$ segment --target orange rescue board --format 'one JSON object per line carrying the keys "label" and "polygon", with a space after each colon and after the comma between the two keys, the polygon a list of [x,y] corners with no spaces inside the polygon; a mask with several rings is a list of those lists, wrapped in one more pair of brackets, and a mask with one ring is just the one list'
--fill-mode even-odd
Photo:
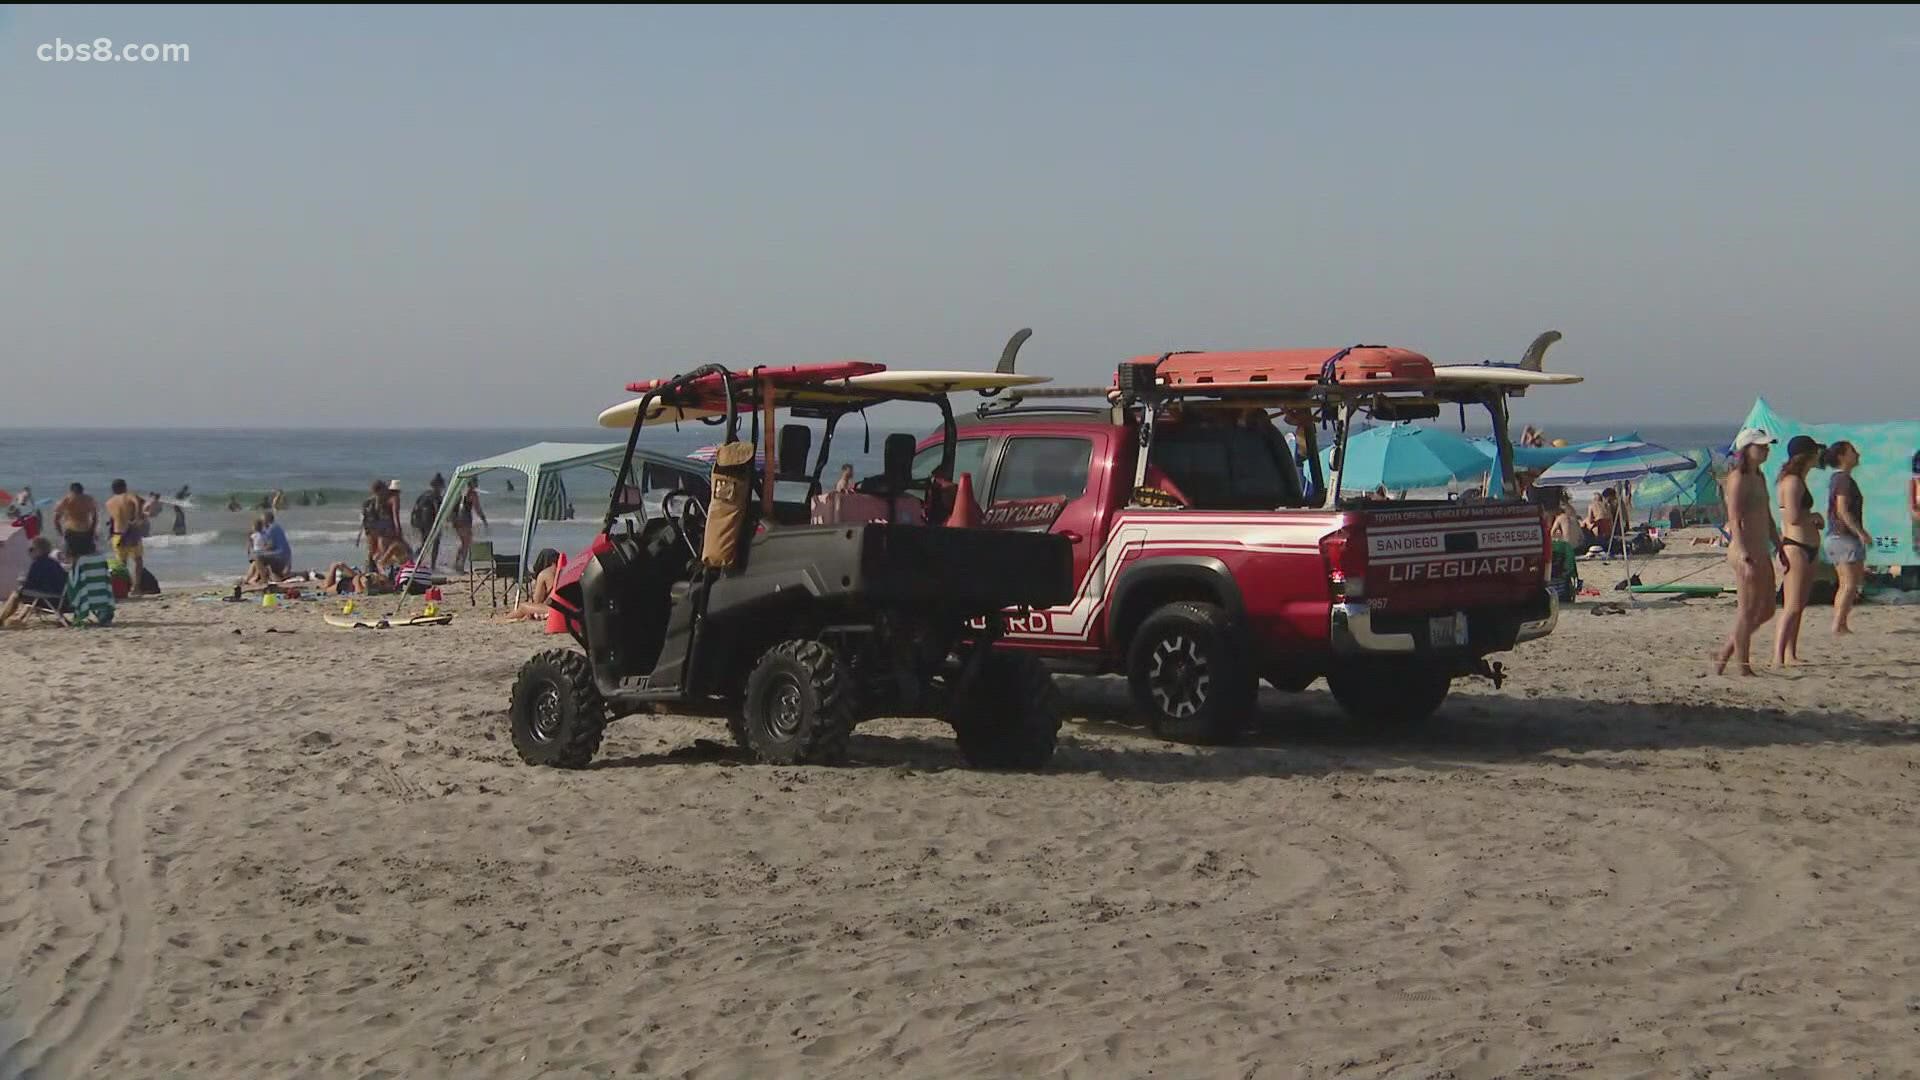
{"label": "orange rescue board", "polygon": [[[1266,388],[1308,388],[1316,383],[1326,362],[1341,349],[1304,349],[1204,352],[1171,355],[1157,367],[1162,384],[1171,388],[1241,390]],[[1383,389],[1405,389],[1432,385],[1435,379],[1434,367],[1427,356],[1402,348],[1369,346],[1350,349],[1335,365],[1335,377],[1340,384],[1356,384]],[[1132,363],[1154,363],[1158,356],[1135,357]]]}

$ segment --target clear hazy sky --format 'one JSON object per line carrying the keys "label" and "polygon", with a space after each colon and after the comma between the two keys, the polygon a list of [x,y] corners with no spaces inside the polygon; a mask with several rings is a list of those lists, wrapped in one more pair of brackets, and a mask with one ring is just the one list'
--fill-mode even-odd
{"label": "clear hazy sky", "polygon": [[[1451,362],[1514,357],[1540,329],[1565,332],[1548,365],[1589,375],[1581,389],[1528,397],[1528,419],[1734,422],[1758,392],[1807,419],[1920,417],[1920,14],[1914,9],[1407,9],[68,9],[15,7],[0,14],[0,395],[9,424],[585,424],[632,379],[709,362],[796,362],[860,356],[900,366],[986,367],[1016,326],[1036,328],[1021,366],[1075,382],[1107,378],[1118,358],[1172,347],[1402,344]],[[40,63],[40,43],[100,38],[190,45],[187,64]]]}

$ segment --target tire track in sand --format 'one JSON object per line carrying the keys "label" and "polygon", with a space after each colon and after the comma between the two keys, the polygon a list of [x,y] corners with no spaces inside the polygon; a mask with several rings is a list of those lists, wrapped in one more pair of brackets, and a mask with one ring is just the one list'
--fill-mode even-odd
{"label": "tire track in sand", "polygon": [[[94,806],[81,808],[80,815],[98,820],[98,801],[106,800],[104,843],[104,892],[95,902],[107,921],[87,951],[102,958],[92,968],[105,970],[92,987],[77,995],[64,995],[49,1013],[30,1025],[31,1034],[0,1053],[0,1077],[43,1080],[80,1075],[132,1019],[150,974],[155,917],[152,906],[152,881],[145,862],[146,810],[149,800],[209,744],[241,723],[220,724],[174,743],[137,771],[125,786],[102,785],[91,798]],[[38,1047],[33,1046],[41,1032],[64,1027],[65,1033]],[[103,830],[82,830],[98,836]]]}

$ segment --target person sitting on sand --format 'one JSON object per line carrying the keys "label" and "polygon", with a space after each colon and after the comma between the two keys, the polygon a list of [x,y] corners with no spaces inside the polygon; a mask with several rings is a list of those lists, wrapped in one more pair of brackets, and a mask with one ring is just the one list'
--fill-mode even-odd
{"label": "person sitting on sand", "polygon": [[345,562],[335,562],[327,570],[319,587],[322,592],[334,595],[377,595],[391,593],[393,589],[390,579],[383,573],[376,571],[363,572]]}
{"label": "person sitting on sand", "polygon": [[1620,518],[1618,494],[1614,488],[1605,489],[1591,502],[1583,525],[1599,546],[1606,547],[1611,544]]}
{"label": "person sitting on sand", "polygon": [[42,536],[31,541],[28,548],[31,561],[4,607],[0,609],[0,627],[16,617],[30,597],[48,597],[59,598],[64,595],[68,578],[67,572],[52,555],[53,547],[49,538]]}
{"label": "person sitting on sand", "polygon": [[559,567],[557,551],[548,547],[540,552],[532,565],[534,576],[528,587],[529,598],[498,618],[497,621],[544,620],[552,613],[548,603],[556,581]]}

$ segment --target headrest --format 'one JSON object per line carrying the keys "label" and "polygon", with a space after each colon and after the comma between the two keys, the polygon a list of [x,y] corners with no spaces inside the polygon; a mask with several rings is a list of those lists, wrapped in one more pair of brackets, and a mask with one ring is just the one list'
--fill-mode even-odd
{"label": "headrest", "polygon": [[780,428],[777,450],[777,471],[781,477],[810,476],[809,461],[812,439],[812,429],[803,424],[789,423]]}
{"label": "headrest", "polygon": [[896,433],[887,436],[883,448],[884,474],[891,482],[902,483],[910,478],[917,439],[910,433]]}

